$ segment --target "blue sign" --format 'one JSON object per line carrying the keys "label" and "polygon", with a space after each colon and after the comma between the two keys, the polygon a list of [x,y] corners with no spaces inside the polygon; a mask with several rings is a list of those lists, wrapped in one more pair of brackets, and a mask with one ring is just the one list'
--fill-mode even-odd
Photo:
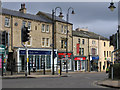
{"label": "blue sign", "polygon": [[[51,55],[51,51],[44,51],[32,50],[28,50],[28,54],[33,55]],[[22,55],[25,55],[26,53],[26,51],[25,50],[21,50],[18,52]]]}
{"label": "blue sign", "polygon": [[99,56],[95,56],[97,57],[92,57],[92,60],[99,60]]}
{"label": "blue sign", "polygon": [[[51,51],[45,51],[33,50],[28,50],[28,54],[31,55],[51,55]],[[21,50],[18,52],[22,55],[25,55],[26,53],[26,51],[25,50]],[[56,57],[57,56],[55,52],[54,53],[54,57]]]}

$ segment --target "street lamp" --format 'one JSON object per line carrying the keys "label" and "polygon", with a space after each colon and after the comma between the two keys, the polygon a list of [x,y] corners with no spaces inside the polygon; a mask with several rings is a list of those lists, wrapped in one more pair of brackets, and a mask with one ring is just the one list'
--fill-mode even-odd
{"label": "street lamp", "polygon": [[72,10],[71,14],[75,14],[74,11],[74,10],[71,6],[69,9],[68,7],[67,17],[67,21],[66,19],[67,23],[67,27],[66,40],[66,73],[68,73],[68,32],[69,32],[68,28],[69,16],[69,11]]}
{"label": "street lamp", "polygon": [[108,7],[112,12],[116,7],[114,5],[113,1],[111,1],[110,6]]}
{"label": "street lamp", "polygon": [[[59,17],[63,17],[62,13],[62,9],[59,7],[56,7],[55,10],[53,8],[52,13],[52,58],[53,62],[52,69],[52,75],[54,75],[54,55],[55,57],[54,53],[55,55],[54,50],[54,26],[55,28],[54,24],[55,26],[56,14],[56,10],[59,8],[60,9],[60,13]],[[54,17],[55,15],[55,19]]]}

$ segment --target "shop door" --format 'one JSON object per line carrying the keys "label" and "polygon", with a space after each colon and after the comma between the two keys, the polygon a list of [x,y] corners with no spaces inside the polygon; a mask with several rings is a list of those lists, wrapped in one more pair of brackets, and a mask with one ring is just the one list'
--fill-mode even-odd
{"label": "shop door", "polygon": [[77,70],[77,61],[75,61],[75,70]]}
{"label": "shop door", "polygon": [[25,69],[25,56],[21,56],[21,64],[22,66],[21,67],[23,72]]}

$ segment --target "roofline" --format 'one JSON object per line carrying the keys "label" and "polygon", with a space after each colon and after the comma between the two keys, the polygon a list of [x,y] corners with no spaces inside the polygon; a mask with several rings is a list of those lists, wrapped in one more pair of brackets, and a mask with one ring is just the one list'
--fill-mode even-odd
{"label": "roofline", "polygon": [[[51,20],[53,19],[48,16],[43,12],[40,11],[36,14],[39,15],[39,13],[45,16],[49,19]],[[67,23],[67,22],[63,22],[58,20],[54,20],[56,21],[64,23]],[[73,25],[73,24],[68,22],[68,23],[69,24]],[[48,14],[50,14],[49,12]],[[57,15],[56,17],[58,17]],[[64,19],[63,18],[63,20],[64,20]]]}
{"label": "roofline", "polygon": [[[37,21],[41,22],[50,23],[51,24],[53,22],[49,22],[37,20],[28,18],[26,18],[18,16],[7,14],[2,12],[2,15],[8,15],[16,17],[24,18],[25,19]],[[35,16],[39,16],[37,15],[31,14],[29,13],[25,13],[27,14]],[[16,10],[6,9],[8,10],[15,11],[16,12],[20,12]],[[7,8],[3,8],[1,9],[5,9]],[[0,14],[1,16],[1,12]],[[24,13],[23,12],[23,14],[24,14]]]}

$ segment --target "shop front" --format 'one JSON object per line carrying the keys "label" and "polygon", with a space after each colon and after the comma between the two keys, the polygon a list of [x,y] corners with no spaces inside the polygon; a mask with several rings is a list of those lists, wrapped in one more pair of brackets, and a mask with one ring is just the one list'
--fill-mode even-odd
{"label": "shop front", "polygon": [[62,67],[62,71],[66,71],[66,60],[67,62],[68,70],[72,70],[72,52],[68,52],[66,56],[66,52],[58,52],[58,63],[59,65],[61,59]]}
{"label": "shop front", "polygon": [[74,71],[83,71],[87,70],[87,59],[86,58],[88,57],[84,56],[75,56],[74,59]]}
{"label": "shop front", "polygon": [[99,68],[98,65],[99,56],[90,56],[91,69],[91,71],[98,71]]}
{"label": "shop front", "polygon": [[[43,70],[44,66],[44,61],[45,63],[45,69],[48,70],[52,70],[52,50],[50,49],[28,49],[28,55],[29,61],[30,65],[29,63],[30,67],[30,71],[33,71],[34,67],[36,71],[40,71]],[[19,48],[17,51],[17,62],[19,67],[18,68],[18,72],[24,71],[25,65],[24,66],[25,62],[25,59],[26,53],[24,49]],[[55,56],[54,63],[55,65],[54,65],[56,68],[55,64],[56,66],[57,64],[57,57],[56,53],[57,55],[57,51],[55,49],[55,54],[56,58]]]}

